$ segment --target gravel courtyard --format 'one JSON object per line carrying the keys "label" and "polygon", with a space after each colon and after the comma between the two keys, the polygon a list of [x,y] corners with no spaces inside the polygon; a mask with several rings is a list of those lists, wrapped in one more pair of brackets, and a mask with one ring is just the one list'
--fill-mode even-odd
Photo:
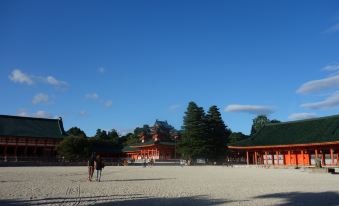
{"label": "gravel courtyard", "polygon": [[212,205],[324,205],[328,206],[339,205],[339,175],[310,173],[301,170],[285,169],[241,168],[232,168],[217,166],[180,167],[176,166],[158,166],[150,168],[131,167],[106,167],[103,171],[101,182],[87,182],[87,167],[20,167],[0,168],[0,205],[106,205],[183,205],[187,206]]}

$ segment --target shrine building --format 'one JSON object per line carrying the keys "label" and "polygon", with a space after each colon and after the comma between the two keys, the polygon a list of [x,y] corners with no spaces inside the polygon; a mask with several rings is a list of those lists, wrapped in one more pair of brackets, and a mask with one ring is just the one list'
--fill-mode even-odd
{"label": "shrine building", "polygon": [[139,135],[140,142],[135,144],[130,145],[124,148],[123,151],[129,158],[136,159],[141,159],[146,158],[151,159],[164,160],[175,159],[177,158],[176,153],[176,141],[178,137],[177,133],[172,132],[174,128],[169,125],[166,121],[159,121],[157,120],[154,125],[151,129],[151,134],[145,134],[144,132]]}
{"label": "shrine building", "polygon": [[36,118],[4,115],[0,115],[0,161],[23,161],[50,160],[56,158],[56,145],[58,145],[66,134],[63,127],[63,123],[61,118],[57,119]]}
{"label": "shrine building", "polygon": [[274,165],[313,166],[315,165],[315,159],[319,159],[323,166],[339,166],[339,115],[326,117],[280,123],[271,123],[266,125],[250,138],[228,145],[230,150],[239,154],[245,158],[248,164]]}

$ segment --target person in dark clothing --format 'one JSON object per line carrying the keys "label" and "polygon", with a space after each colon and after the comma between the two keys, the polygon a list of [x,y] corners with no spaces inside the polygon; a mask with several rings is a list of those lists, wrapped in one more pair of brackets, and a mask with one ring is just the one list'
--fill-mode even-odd
{"label": "person in dark clothing", "polygon": [[97,155],[94,163],[95,167],[95,168],[97,171],[96,181],[99,181],[100,183],[102,169],[104,168],[104,164],[100,156],[101,155]]}
{"label": "person in dark clothing", "polygon": [[92,181],[92,179],[94,171],[94,165],[95,157],[94,153],[93,153],[88,161],[88,180],[91,181]]}

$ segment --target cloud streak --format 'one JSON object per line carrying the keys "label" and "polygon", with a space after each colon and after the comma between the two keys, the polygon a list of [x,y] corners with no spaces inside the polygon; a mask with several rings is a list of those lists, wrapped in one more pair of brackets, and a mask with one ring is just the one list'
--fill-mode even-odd
{"label": "cloud streak", "polygon": [[39,93],[33,97],[32,103],[35,104],[44,103],[48,103],[49,101],[49,96],[47,94],[41,93]]}
{"label": "cloud streak", "polygon": [[305,94],[322,90],[328,89],[335,88],[339,87],[339,74],[337,74],[337,75],[322,79],[317,80],[313,80],[305,83],[297,89],[297,93],[304,94]]}
{"label": "cloud streak", "polygon": [[334,33],[339,31],[339,23],[337,23],[335,24],[323,32],[326,33]]}
{"label": "cloud streak", "polygon": [[99,99],[99,95],[97,93],[93,92],[94,93],[89,93],[85,95],[85,98],[91,100],[98,100]]}
{"label": "cloud streak", "polygon": [[51,75],[45,77],[41,76],[37,76],[31,75],[24,73],[20,70],[18,69],[14,69],[9,76],[9,78],[12,82],[17,83],[31,85],[37,82],[42,83],[48,84],[55,87],[59,87],[65,88],[68,86],[67,82],[59,80],[52,76],[49,76]]}
{"label": "cloud streak", "polygon": [[112,100],[109,100],[105,101],[104,105],[106,106],[104,107],[111,107],[112,105]]}
{"label": "cloud streak", "polygon": [[339,92],[336,92],[324,100],[322,101],[311,103],[306,103],[301,105],[301,107],[309,109],[324,109],[333,108],[339,106]]}
{"label": "cloud streak", "polygon": [[317,115],[313,113],[292,113],[294,114],[290,114],[288,117],[288,119],[293,120],[297,120],[308,119],[317,117]]}
{"label": "cloud streak", "polygon": [[267,115],[275,112],[272,106],[256,105],[246,105],[234,104],[230,104],[232,105],[228,105],[225,109],[226,112],[240,112],[253,114],[258,115]]}
{"label": "cloud streak", "polygon": [[339,70],[339,64],[332,64],[328,65],[322,68],[322,70],[327,71],[335,71]]}

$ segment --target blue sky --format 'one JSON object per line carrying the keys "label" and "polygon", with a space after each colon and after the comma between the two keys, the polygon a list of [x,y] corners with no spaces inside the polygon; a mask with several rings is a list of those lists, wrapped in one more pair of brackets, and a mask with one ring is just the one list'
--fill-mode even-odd
{"label": "blue sky", "polygon": [[94,135],[96,128],[109,129],[114,128],[122,133],[144,124],[153,124],[155,119],[166,120],[178,129],[181,127],[185,110],[189,101],[194,101],[207,111],[209,106],[218,105],[225,123],[234,131],[239,131],[248,134],[254,117],[258,114],[267,114],[269,118],[284,121],[338,114],[339,109],[339,3],[335,1],[154,1],[4,1],[0,1],[0,90],[2,94],[0,114],[47,117],[54,118],[59,116],[63,117],[65,129],[75,126],[81,127],[89,135]]}

